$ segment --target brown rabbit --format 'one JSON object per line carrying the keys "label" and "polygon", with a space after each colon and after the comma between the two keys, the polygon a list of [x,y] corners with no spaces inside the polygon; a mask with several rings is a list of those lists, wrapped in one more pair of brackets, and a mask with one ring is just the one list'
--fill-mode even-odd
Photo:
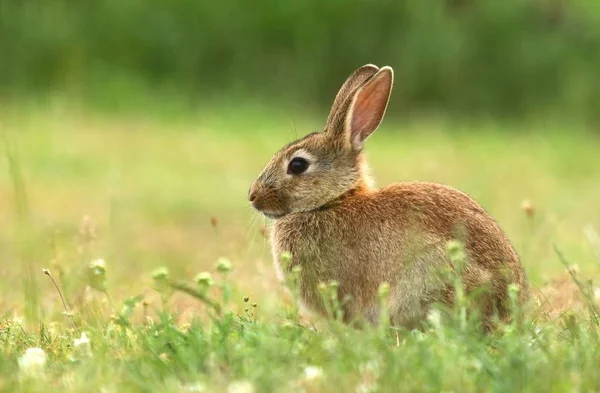
{"label": "brown rabbit", "polygon": [[[359,68],[346,80],[336,97],[323,132],[310,134],[284,147],[274,156],[251,186],[248,196],[254,208],[275,221],[271,231],[272,256],[280,278],[297,265],[301,266],[299,285],[302,303],[309,309],[323,314],[327,313],[318,289],[319,282],[337,281],[345,322],[363,318],[373,323],[379,323],[381,309],[378,298],[378,287],[386,281],[390,287],[388,311],[392,324],[414,329],[426,317],[431,305],[438,302],[451,306],[454,300],[454,287],[443,272],[455,268],[448,254],[447,245],[450,240],[459,239],[464,243],[467,263],[462,270],[462,280],[466,293],[483,292],[476,303],[485,327],[490,330],[494,314],[506,322],[511,319],[508,286],[515,283],[519,288],[518,301],[522,305],[528,298],[527,278],[518,256],[502,229],[476,202],[464,193],[444,185],[422,182],[410,182],[395,184],[379,190],[373,187],[362,150],[364,142],[379,126],[386,110],[393,84],[393,70],[389,67],[380,68],[369,64]],[[281,266],[280,257],[286,251],[292,255],[289,266]]]}

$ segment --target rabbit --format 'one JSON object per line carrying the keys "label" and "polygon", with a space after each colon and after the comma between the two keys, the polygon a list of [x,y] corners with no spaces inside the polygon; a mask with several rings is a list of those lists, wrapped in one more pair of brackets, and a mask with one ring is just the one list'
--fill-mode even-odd
{"label": "rabbit", "polygon": [[[385,308],[390,324],[411,329],[420,327],[435,303],[451,306],[455,300],[455,287],[444,271],[456,271],[457,267],[448,253],[448,241],[462,240],[466,262],[462,270],[463,290],[468,294],[484,289],[475,302],[484,328],[491,331],[495,321],[511,321],[511,301],[508,293],[509,287],[517,290],[517,304],[524,305],[529,295],[527,276],[517,253],[498,224],[481,206],[465,193],[445,185],[418,181],[393,184],[381,189],[374,187],[363,151],[364,142],[379,126],[384,116],[392,90],[394,75],[393,68],[367,64],[355,70],[341,87],[335,98],[323,131],[312,133],[285,146],[274,155],[250,187],[248,197],[254,209],[274,221],[270,229],[271,252],[278,277],[282,279],[299,265],[298,282],[300,304],[310,311],[327,316],[327,309],[318,288],[320,283],[336,281],[344,322],[365,321],[374,324],[381,323],[382,309],[378,291],[382,283],[387,283],[389,291]],[[281,260],[284,252],[291,255],[290,263],[283,267]]]}

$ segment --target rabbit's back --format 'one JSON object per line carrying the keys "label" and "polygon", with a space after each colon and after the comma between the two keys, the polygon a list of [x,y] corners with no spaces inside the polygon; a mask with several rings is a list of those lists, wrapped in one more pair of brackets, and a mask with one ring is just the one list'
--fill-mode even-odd
{"label": "rabbit's back", "polygon": [[390,314],[398,324],[412,325],[422,318],[432,302],[440,301],[450,303],[453,299],[453,290],[438,273],[442,268],[451,266],[445,246],[450,239],[464,240],[469,263],[463,272],[463,280],[468,291],[486,284],[491,290],[489,298],[483,300],[486,312],[494,308],[502,314],[507,306],[506,292],[510,282],[521,286],[520,300],[524,301],[527,296],[525,275],[517,254],[502,230],[480,205],[464,193],[443,185],[421,182],[406,182],[392,185],[376,192],[365,188],[353,190],[338,200],[316,211],[289,214],[276,222],[272,232],[272,244],[276,267],[283,274],[278,255],[285,251],[292,253],[292,266],[298,263],[302,267],[300,282],[302,301],[312,310],[324,312],[317,287],[319,282],[338,281],[340,298],[349,297],[344,309],[347,318],[362,316],[373,321],[378,319],[377,289],[383,281],[391,284]]}

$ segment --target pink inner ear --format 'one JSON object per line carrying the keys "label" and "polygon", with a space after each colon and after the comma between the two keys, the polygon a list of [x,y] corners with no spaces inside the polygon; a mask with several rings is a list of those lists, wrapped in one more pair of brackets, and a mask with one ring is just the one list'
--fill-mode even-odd
{"label": "pink inner ear", "polygon": [[390,72],[386,72],[376,76],[363,87],[359,92],[354,103],[351,121],[351,139],[353,143],[362,143],[371,133],[375,131],[381,122],[385,112],[390,94],[392,81],[392,77]]}

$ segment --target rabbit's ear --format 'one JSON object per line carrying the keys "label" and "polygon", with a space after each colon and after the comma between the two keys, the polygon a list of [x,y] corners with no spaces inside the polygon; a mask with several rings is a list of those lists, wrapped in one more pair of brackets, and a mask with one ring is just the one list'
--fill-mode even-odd
{"label": "rabbit's ear", "polygon": [[376,74],[356,90],[346,116],[345,125],[346,135],[350,135],[350,140],[352,147],[356,150],[362,149],[363,142],[378,128],[384,116],[390,97],[393,84],[393,72],[392,68],[387,66],[381,68]]}
{"label": "rabbit's ear", "polygon": [[341,87],[336,96],[329,114],[327,121],[328,127],[335,128],[343,122],[345,118],[349,101],[352,97],[353,92],[361,85],[374,75],[376,74],[379,69],[377,66],[371,64],[367,64],[355,70],[347,79]]}

